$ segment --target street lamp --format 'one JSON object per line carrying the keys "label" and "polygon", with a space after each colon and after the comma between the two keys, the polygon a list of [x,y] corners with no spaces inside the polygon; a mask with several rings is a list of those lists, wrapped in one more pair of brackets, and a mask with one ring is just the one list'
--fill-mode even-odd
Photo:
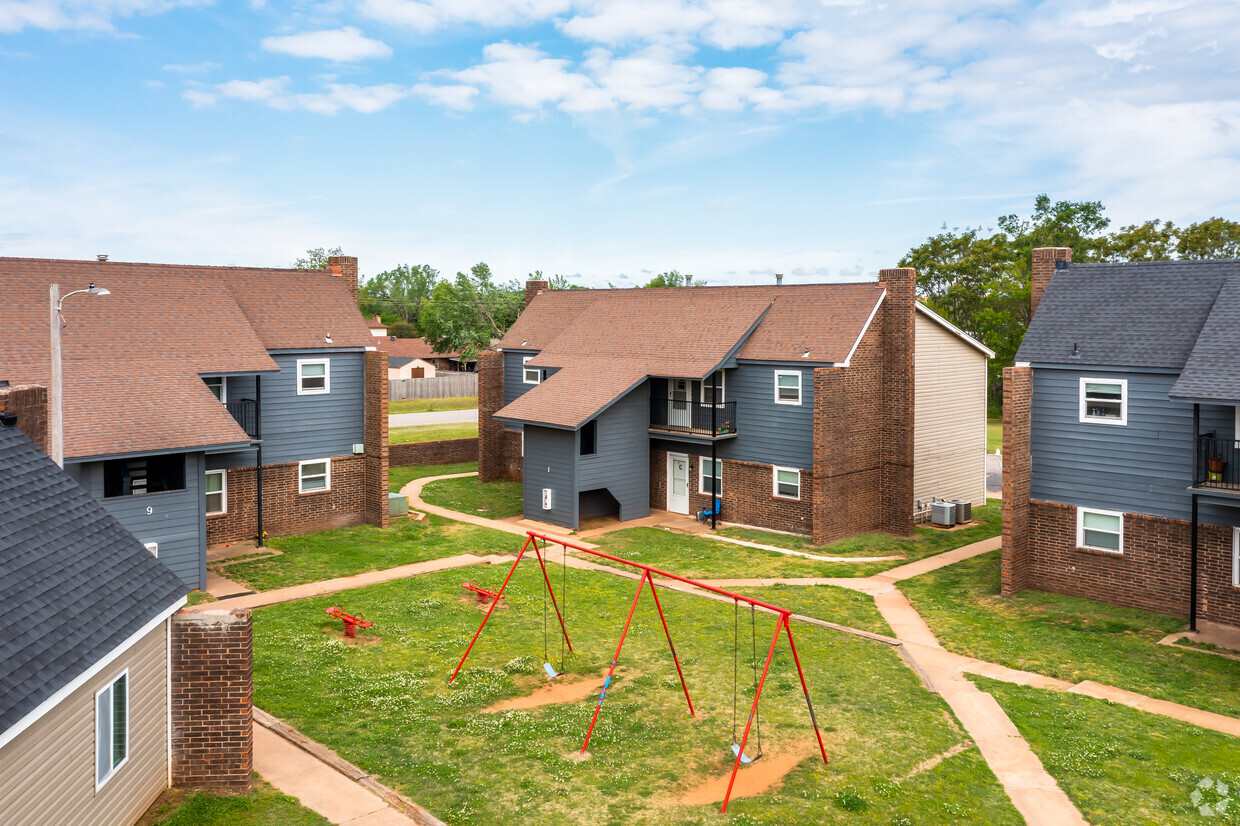
{"label": "street lamp", "polygon": [[105,288],[96,287],[91,281],[87,289],[72,291],[61,298],[59,284],[53,283],[50,288],[51,370],[50,438],[51,455],[56,464],[63,467],[64,459],[63,428],[61,330],[63,320],[61,313],[65,300],[77,294],[86,294],[98,296],[110,295],[110,291]]}

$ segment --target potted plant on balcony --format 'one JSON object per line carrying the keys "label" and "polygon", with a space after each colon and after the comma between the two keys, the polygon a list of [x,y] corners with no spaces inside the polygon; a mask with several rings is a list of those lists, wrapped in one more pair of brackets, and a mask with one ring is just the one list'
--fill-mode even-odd
{"label": "potted plant on balcony", "polygon": [[1221,483],[1223,480],[1223,473],[1226,463],[1222,456],[1215,454],[1211,454],[1207,460],[1207,481]]}

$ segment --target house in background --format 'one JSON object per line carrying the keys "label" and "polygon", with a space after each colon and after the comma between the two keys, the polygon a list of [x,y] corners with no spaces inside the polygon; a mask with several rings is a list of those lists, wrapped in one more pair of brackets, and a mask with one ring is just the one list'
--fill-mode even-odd
{"label": "house in background", "polygon": [[878,283],[551,291],[546,282],[528,282],[526,309],[496,349],[483,357],[480,381],[480,478],[523,479],[525,517],[577,530],[582,519],[611,514],[627,521],[647,516],[653,508],[688,514],[707,507],[718,494],[722,521],[811,535],[817,543],[873,530],[910,534],[916,499],[945,498],[984,502],[987,349],[916,301],[913,269],[883,270]]}
{"label": "house in background", "polygon": [[389,379],[422,378],[432,378],[442,372],[476,372],[477,368],[476,360],[462,359],[460,352],[435,352],[430,344],[421,338],[399,338],[392,336],[385,336],[375,340],[377,348],[389,354]]}
{"label": "house in background", "polygon": [[367,325],[372,336],[378,338],[384,338],[388,336],[388,326],[382,322],[380,316],[376,316],[367,320]]}
{"label": "house in background", "polygon": [[1073,265],[1069,248],[1033,250],[1032,319],[1014,366],[1005,371],[1003,593],[1036,588],[1192,619],[1194,624],[1240,626],[1240,374],[1240,260]]}
{"label": "house in background", "polygon": [[328,271],[158,265],[114,262],[0,258],[0,288],[7,310],[0,379],[12,384],[49,384],[49,285],[59,283],[62,295],[93,282],[111,291],[106,297],[77,296],[65,303],[63,313],[64,453],[66,471],[193,589],[204,586],[206,545],[251,538],[261,533],[296,533],[365,522],[387,524],[386,354],[379,351],[356,307],[357,259],[338,255]]}

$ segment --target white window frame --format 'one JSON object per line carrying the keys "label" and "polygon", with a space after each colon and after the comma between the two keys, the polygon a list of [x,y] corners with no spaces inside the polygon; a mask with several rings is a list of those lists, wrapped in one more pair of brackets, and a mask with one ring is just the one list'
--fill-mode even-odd
{"label": "white window frame", "polygon": [[[130,699],[132,695],[132,686],[129,676],[129,669],[126,668],[95,693],[95,790],[98,791],[127,764],[130,754],[130,746],[132,739],[132,720]],[[109,770],[101,779],[99,761],[101,744],[100,737],[99,700],[106,692],[109,696],[108,707],[109,716],[113,713],[114,703],[111,699],[115,686],[123,678],[126,686],[125,703],[125,753],[120,763],[112,764],[112,754],[115,748],[115,717],[111,715],[108,723],[108,742]]]}
{"label": "white window frame", "polygon": [[[1124,543],[1124,513],[1120,512],[1093,508],[1077,507],[1077,547],[1110,554],[1122,555]],[[1118,549],[1104,548],[1096,546],[1087,545],[1084,540],[1084,518],[1087,513],[1118,517],[1119,521],[1118,542]]]}
{"label": "white window frame", "polygon": [[[801,470],[797,468],[773,466],[772,471],[772,478],[773,482],[772,493],[774,497],[784,499],[800,501],[801,497]],[[779,473],[781,471],[794,473],[797,474],[797,483],[796,481],[797,492],[796,496],[790,496],[779,493]]]}
{"label": "white window frame", "polygon": [[[1079,421],[1083,423],[1102,424],[1116,426],[1126,426],[1127,422],[1128,394],[1128,384],[1126,379],[1091,377],[1080,377],[1079,382]],[[1120,418],[1101,417],[1087,416],[1086,387],[1087,383],[1119,384],[1121,390],[1120,411]]]}
{"label": "white window frame", "polygon": [[[299,462],[299,494],[308,493],[319,493],[331,490],[331,458],[323,458],[319,459],[307,460]],[[326,485],[322,488],[318,488],[307,491],[304,487],[305,475],[304,470],[305,466],[314,464],[325,464],[325,472],[322,474],[313,474],[311,478],[323,477]]]}
{"label": "white window frame", "polygon": [[1232,583],[1233,587],[1240,587],[1240,527],[1233,527],[1232,558]]}
{"label": "white window frame", "polygon": [[[719,398],[715,401],[716,406],[723,405],[726,401],[726,378],[724,370],[721,369],[717,371],[719,378]],[[705,400],[705,390],[710,388],[713,375],[700,382],[699,393],[699,402],[702,404],[708,404]]]}
{"label": "white window frame", "polygon": [[705,490],[704,482],[705,478],[705,466],[713,461],[708,457],[699,456],[699,493],[705,495],[722,496],[722,459],[717,460],[718,465],[717,469],[716,484],[718,490],[713,492]]}
{"label": "white window frame", "polygon": [[[537,385],[541,383],[541,371],[538,367],[531,368],[526,366],[527,362],[534,358],[534,356],[527,356],[522,357],[523,375],[522,384]],[[534,375],[534,380],[530,382],[530,375],[532,371]]]}
{"label": "white window frame", "polygon": [[[208,470],[204,472],[204,493],[206,497],[219,493],[221,500],[221,506],[219,510],[214,511],[210,510],[208,505],[206,512],[207,515],[214,515],[227,513],[227,470]],[[221,478],[221,489],[217,492],[212,492],[207,490],[206,481],[206,477],[217,475]]]}
{"label": "white window frame", "polygon": [[[297,395],[318,395],[330,393],[330,359],[324,358],[320,359],[297,359]],[[324,366],[324,387],[307,389],[303,385],[304,378],[303,371],[305,365],[320,364]]]}
{"label": "white window frame", "polygon": [[219,380],[220,389],[219,400],[222,404],[227,402],[227,382],[226,377],[220,376],[211,376],[204,379],[204,383],[208,383],[208,387],[212,386],[208,382]]}
{"label": "white window frame", "polygon": [[[803,398],[802,375],[801,371],[797,370],[774,370],[774,403],[783,405],[800,406]],[[780,398],[780,389],[779,380],[781,376],[794,376],[797,381],[797,397],[795,401]]]}
{"label": "white window frame", "polygon": [[1234,409],[1234,428],[1233,430],[1234,446],[1240,450],[1240,406],[1236,406]]}

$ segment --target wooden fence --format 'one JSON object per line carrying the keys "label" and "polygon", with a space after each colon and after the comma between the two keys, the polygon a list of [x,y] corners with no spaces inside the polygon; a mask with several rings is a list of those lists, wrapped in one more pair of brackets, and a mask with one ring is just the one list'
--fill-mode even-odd
{"label": "wooden fence", "polygon": [[425,399],[464,396],[476,396],[478,392],[478,373],[441,373],[432,378],[390,379],[389,397],[390,401],[413,399]]}

